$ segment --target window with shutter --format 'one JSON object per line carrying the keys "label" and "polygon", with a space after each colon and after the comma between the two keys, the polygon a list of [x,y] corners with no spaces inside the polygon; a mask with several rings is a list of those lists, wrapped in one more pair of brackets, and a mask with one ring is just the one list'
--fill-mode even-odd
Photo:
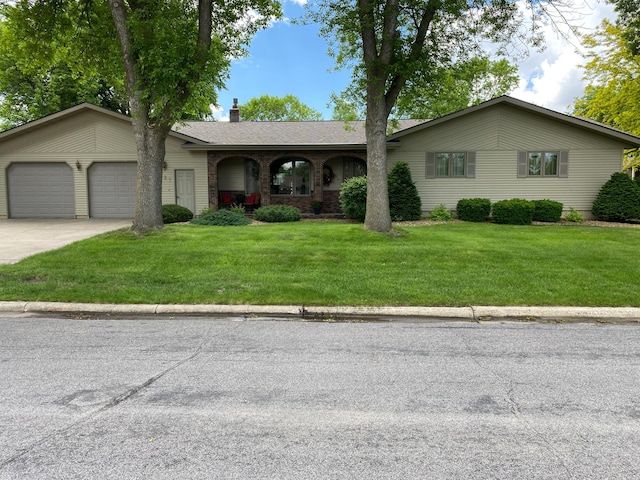
{"label": "window with shutter", "polygon": [[475,178],[476,159],[475,152],[427,152],[426,157],[426,178]]}

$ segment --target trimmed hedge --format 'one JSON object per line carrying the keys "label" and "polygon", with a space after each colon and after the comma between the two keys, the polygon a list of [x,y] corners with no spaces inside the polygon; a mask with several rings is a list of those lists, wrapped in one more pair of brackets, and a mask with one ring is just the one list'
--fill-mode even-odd
{"label": "trimmed hedge", "polygon": [[492,207],[492,216],[493,222],[500,224],[525,225],[531,224],[535,208],[534,202],[523,199],[512,199],[508,200],[504,200],[494,203]]}
{"label": "trimmed hedge", "polygon": [[214,212],[207,213],[191,221],[192,224],[210,226],[234,226],[247,225],[251,223],[251,220],[241,213],[225,209],[222,209]]}
{"label": "trimmed hedge", "polygon": [[388,175],[388,189],[390,216],[393,221],[411,221],[420,220],[422,216],[422,211],[421,200],[414,182],[413,181],[408,163],[404,162],[396,162]]}
{"label": "trimmed hedge", "polygon": [[363,176],[361,177],[353,177],[344,182],[341,188],[340,195],[340,204],[345,217],[355,219],[361,222],[365,221],[366,212],[367,190],[367,178]]}
{"label": "trimmed hedge", "polygon": [[541,222],[559,222],[561,218],[563,208],[563,204],[559,202],[546,199],[544,200],[534,200],[535,210],[534,208],[533,220]]}
{"label": "trimmed hedge", "polygon": [[613,173],[610,179],[601,188],[593,204],[592,210],[592,214],[597,217],[606,221],[619,222],[625,222],[640,219],[640,190],[631,178],[626,174],[621,172]]}
{"label": "trimmed hedge", "polygon": [[270,206],[260,207],[254,211],[254,218],[259,221],[267,222],[271,223],[300,221],[301,215],[299,208],[287,205],[268,205]]}
{"label": "trimmed hedge", "polygon": [[163,223],[168,224],[182,222],[187,222],[193,218],[193,214],[188,208],[175,204],[167,204],[162,206]]}
{"label": "trimmed hedge", "polygon": [[490,199],[482,198],[472,198],[470,199],[462,199],[458,201],[456,208],[457,215],[460,220],[474,222],[486,222],[488,219],[491,212],[491,203]]}

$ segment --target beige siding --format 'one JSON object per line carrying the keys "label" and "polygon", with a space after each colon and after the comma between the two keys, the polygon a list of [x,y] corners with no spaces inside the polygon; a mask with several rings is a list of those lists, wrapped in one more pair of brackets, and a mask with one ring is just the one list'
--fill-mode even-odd
{"label": "beige siding", "polygon": [[245,191],[244,162],[243,158],[238,157],[234,158],[229,158],[218,163],[218,190],[238,190]]}
{"label": "beige siding", "polygon": [[195,194],[195,210],[194,214],[198,214],[205,208],[209,206],[208,193],[208,183],[207,156],[205,151],[188,151],[182,148],[182,141],[174,138],[168,138],[166,148],[166,162],[167,166],[163,174],[163,185],[162,200],[163,204],[176,204],[175,179],[175,170],[180,170],[185,169],[194,170]]}
{"label": "beige siding", "polygon": [[488,198],[494,201],[513,198],[542,199],[547,198],[564,203],[565,211],[572,207],[585,212],[590,212],[592,203],[600,188],[610,177],[612,173],[620,169],[621,151],[601,150],[572,150],[570,154],[568,178],[551,177],[543,178],[517,178],[517,151],[497,151],[476,151],[476,178],[426,178],[425,172],[426,164],[425,154],[421,152],[413,152],[409,153],[393,152],[389,155],[390,166],[397,161],[404,161],[410,164],[412,176],[421,197],[423,211],[429,211],[439,204],[443,204],[450,209],[454,209],[459,199],[477,197]]}
{"label": "beige siding", "polygon": [[[89,216],[88,193],[88,169],[93,162],[137,162],[137,153],[130,122],[91,110],[87,110],[66,116],[53,123],[27,130],[22,134],[6,140],[0,144],[0,219],[8,216],[6,171],[10,164],[16,162],[64,162],[71,166],[74,172],[74,182],[76,215],[79,219]],[[190,152],[181,148],[183,141],[170,137],[167,142],[166,167],[163,176],[163,188],[162,197],[163,203],[176,203],[174,169],[193,169],[195,174],[196,213],[208,205],[206,152]]]}
{"label": "beige siding", "polygon": [[[429,211],[438,204],[443,204],[448,208],[454,208],[460,198],[487,197],[493,201],[512,198],[542,199],[547,198],[562,202],[566,210],[572,207],[589,214],[594,199],[603,183],[609,179],[612,173],[621,170],[623,145],[617,141],[571,125],[507,105],[498,105],[493,108],[478,111],[420,131],[400,139],[401,148],[388,152],[389,168],[397,161],[408,162],[422,200],[424,212]],[[517,154],[518,150],[569,150],[569,178],[517,178]],[[426,155],[427,151],[476,151],[476,178],[426,178]]]}

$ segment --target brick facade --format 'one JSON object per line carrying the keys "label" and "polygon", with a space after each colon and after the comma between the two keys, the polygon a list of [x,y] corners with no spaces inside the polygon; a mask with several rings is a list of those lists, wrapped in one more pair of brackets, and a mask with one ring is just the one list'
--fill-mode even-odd
{"label": "brick facade", "polygon": [[[323,213],[340,213],[339,196],[339,191],[325,191],[322,182],[323,165],[328,160],[337,157],[350,157],[359,159],[366,162],[366,152],[346,150],[342,151],[320,151],[290,150],[254,151],[248,150],[246,151],[209,151],[207,155],[209,200],[210,205],[214,210],[218,210],[218,164],[225,159],[234,158],[251,159],[258,163],[260,171],[259,179],[260,183],[261,206],[276,204],[290,205],[299,208],[302,213],[312,213],[311,203],[315,200],[323,202]],[[312,195],[271,195],[271,185],[270,166],[274,162],[289,158],[294,159],[303,159],[309,161],[313,167],[314,188]]]}

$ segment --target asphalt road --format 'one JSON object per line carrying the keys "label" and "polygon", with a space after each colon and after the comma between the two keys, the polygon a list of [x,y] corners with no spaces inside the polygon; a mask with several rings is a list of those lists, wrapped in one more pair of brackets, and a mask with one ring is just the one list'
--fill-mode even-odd
{"label": "asphalt road", "polygon": [[287,321],[176,319],[98,320],[30,318],[0,318],[0,479],[192,479],[625,479],[640,478],[640,327],[629,325],[572,324],[382,323],[312,323]]}

